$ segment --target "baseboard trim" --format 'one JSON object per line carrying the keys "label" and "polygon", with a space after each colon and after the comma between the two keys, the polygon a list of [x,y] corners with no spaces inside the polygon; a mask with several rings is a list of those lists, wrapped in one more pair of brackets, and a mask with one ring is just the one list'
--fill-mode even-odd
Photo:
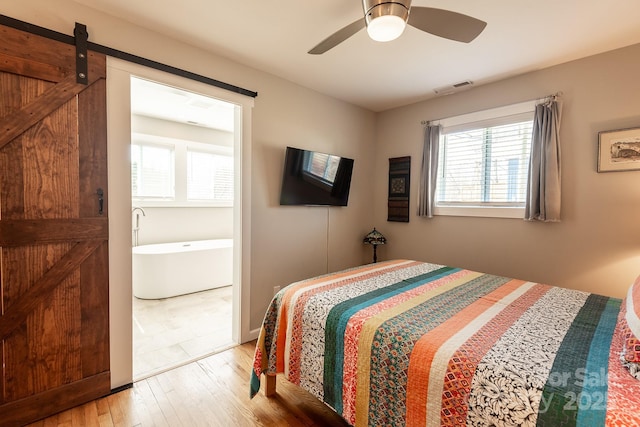
{"label": "baseboard trim", "polygon": [[133,388],[133,383],[129,383],[115,388],[111,390],[110,394],[115,394],[125,390]]}
{"label": "baseboard trim", "polygon": [[256,328],[258,329],[250,330],[248,336],[248,341],[254,340],[258,338],[260,330],[260,328]]}

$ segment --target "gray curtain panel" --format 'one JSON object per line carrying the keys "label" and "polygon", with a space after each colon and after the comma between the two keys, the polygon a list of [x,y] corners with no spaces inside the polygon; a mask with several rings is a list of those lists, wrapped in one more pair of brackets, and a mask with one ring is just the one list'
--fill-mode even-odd
{"label": "gray curtain panel", "polygon": [[419,189],[418,212],[418,217],[423,217],[432,218],[434,210],[438,160],[439,141],[441,130],[441,125],[425,125],[423,154]]}
{"label": "gray curtain panel", "polygon": [[532,221],[555,222],[560,221],[561,203],[561,179],[560,140],[561,102],[554,97],[552,99],[536,106],[533,127],[531,154],[529,168],[529,181],[528,185],[524,219]]}

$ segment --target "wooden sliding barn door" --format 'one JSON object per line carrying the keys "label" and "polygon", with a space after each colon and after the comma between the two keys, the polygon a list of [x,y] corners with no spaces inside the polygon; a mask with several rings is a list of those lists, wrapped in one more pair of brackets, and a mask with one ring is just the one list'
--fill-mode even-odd
{"label": "wooden sliding barn door", "polygon": [[108,298],[108,244],[106,138],[106,60],[104,55],[88,52],[88,84],[76,83],[76,47],[0,25],[0,368],[0,425],[21,425],[110,393]]}

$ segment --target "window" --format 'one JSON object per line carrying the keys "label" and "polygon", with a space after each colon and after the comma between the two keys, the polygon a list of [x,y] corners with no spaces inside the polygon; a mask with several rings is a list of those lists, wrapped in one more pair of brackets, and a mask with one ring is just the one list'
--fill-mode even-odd
{"label": "window", "polygon": [[140,206],[210,206],[229,207],[233,206],[234,192],[234,167],[233,148],[224,146],[142,134],[132,134],[131,157],[132,197]]}
{"label": "window", "polygon": [[187,200],[200,200],[233,201],[233,179],[234,175],[233,164],[233,157],[194,150],[187,150]]}
{"label": "window", "polygon": [[158,199],[174,199],[174,147],[148,144],[134,144],[131,148],[132,188],[132,196],[135,198]]}
{"label": "window", "polygon": [[443,215],[522,217],[526,198],[534,103],[524,103],[443,120],[438,159],[438,174],[436,192],[436,214]]}

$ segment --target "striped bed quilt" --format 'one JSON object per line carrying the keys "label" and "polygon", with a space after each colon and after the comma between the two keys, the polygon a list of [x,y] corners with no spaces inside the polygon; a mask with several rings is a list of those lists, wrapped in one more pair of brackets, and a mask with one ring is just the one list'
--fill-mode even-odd
{"label": "striped bed quilt", "polygon": [[394,260],[360,267],[291,284],[276,295],[268,308],[257,343],[251,381],[251,397],[259,391],[261,374],[283,373],[288,380],[311,392],[354,426],[516,426],[640,426],[640,381],[632,377],[619,360],[623,341],[617,320],[624,310],[619,299],[433,264],[407,260]]}

